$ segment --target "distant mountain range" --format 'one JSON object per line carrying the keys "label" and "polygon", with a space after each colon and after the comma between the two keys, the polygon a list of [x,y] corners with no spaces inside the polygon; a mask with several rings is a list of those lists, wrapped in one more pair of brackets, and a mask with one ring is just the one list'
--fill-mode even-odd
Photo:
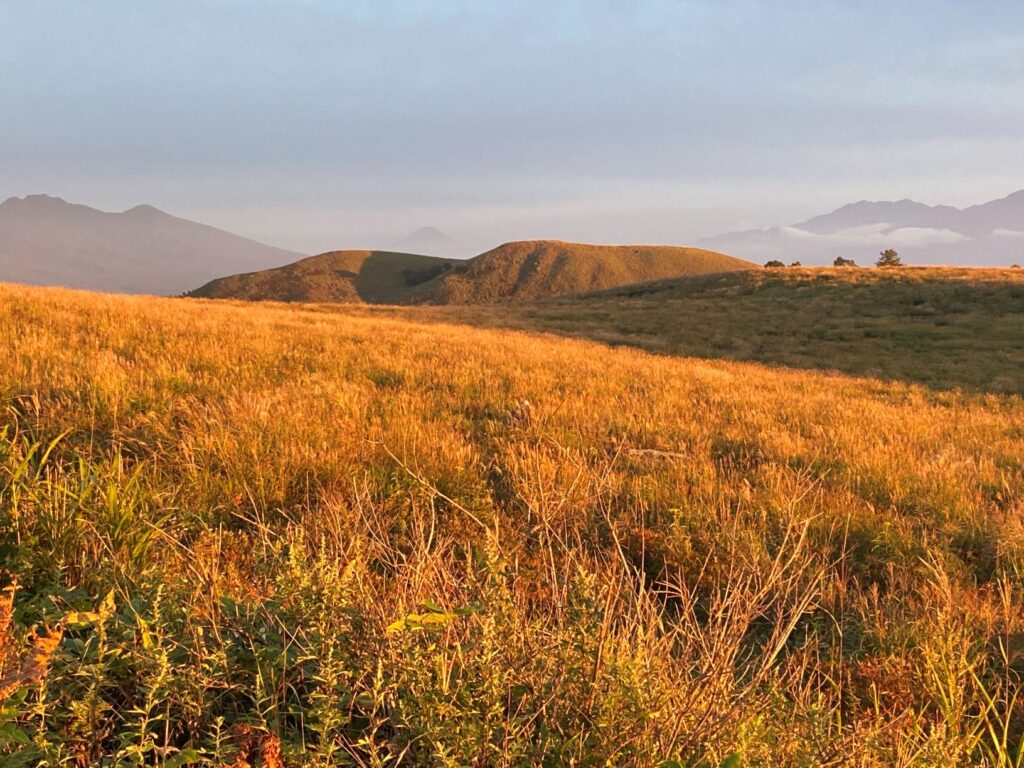
{"label": "distant mountain range", "polygon": [[178,218],[145,204],[120,213],[110,213],[45,195],[31,195],[24,198],[11,198],[0,204],[0,281],[66,286],[100,291],[167,295],[181,293],[221,275],[270,267],[295,261],[301,254],[275,248],[202,224]]}
{"label": "distant mountain range", "polygon": [[[0,205],[0,281],[67,286],[101,291],[174,295],[202,287],[210,295],[316,301],[420,301],[467,303],[560,295],[701,272],[748,267],[748,263],[726,257],[726,253],[758,263],[774,259],[811,265],[831,263],[838,255],[867,266],[883,248],[895,248],[907,264],[1003,265],[1024,264],[1024,189],[1002,199],[962,209],[949,206],[928,206],[911,200],[854,203],[794,225],[729,233],[702,241],[699,249],[652,246],[594,246],[548,241],[512,242],[464,262],[452,260],[455,242],[435,227],[424,227],[399,240],[388,251],[336,251],[312,257],[266,245],[142,205],[114,214],[44,195],[8,199]],[[232,277],[207,286],[224,275]]]}
{"label": "distant mountain range", "polygon": [[863,266],[872,263],[880,249],[895,248],[905,263],[1001,266],[1024,263],[1024,194],[1023,190],[1001,199],[962,209],[949,206],[929,206],[907,199],[894,202],[858,202],[794,225],[729,233],[701,241],[699,245],[763,263],[767,260],[800,261],[805,264],[828,264],[839,256],[853,259]]}
{"label": "distant mountain range", "polygon": [[413,254],[379,251],[337,251],[314,256],[284,267],[217,279],[191,293],[195,297],[285,301],[450,304],[475,304],[523,301],[583,293],[667,278],[749,269],[756,265],[738,259],[701,249],[669,246],[623,246],[591,245],[548,240],[507,243],[469,260],[453,260]]}

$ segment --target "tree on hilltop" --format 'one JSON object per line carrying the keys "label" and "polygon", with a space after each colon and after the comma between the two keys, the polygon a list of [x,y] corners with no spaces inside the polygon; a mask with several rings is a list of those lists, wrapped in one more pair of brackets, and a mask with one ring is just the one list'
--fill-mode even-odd
{"label": "tree on hilltop", "polygon": [[855,267],[857,266],[856,262],[852,259],[850,259],[839,256],[834,260],[833,265],[835,267]]}
{"label": "tree on hilltop", "polygon": [[888,267],[897,267],[902,266],[901,260],[896,250],[892,249],[886,249],[880,253],[878,260],[876,262],[876,266],[881,268]]}
{"label": "tree on hilltop", "polygon": [[767,268],[780,268],[785,267],[784,263],[778,260],[771,260],[767,262],[763,265]]}

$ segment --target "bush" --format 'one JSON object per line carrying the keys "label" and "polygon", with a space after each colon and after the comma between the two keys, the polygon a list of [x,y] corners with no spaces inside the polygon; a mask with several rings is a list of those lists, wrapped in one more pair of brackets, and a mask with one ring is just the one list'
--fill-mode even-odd
{"label": "bush", "polygon": [[852,259],[845,258],[840,256],[835,259],[833,263],[833,267],[855,267],[857,266],[856,262]]}
{"label": "bush", "polygon": [[786,267],[784,263],[778,260],[771,260],[767,262],[763,265],[767,268],[781,268]]}

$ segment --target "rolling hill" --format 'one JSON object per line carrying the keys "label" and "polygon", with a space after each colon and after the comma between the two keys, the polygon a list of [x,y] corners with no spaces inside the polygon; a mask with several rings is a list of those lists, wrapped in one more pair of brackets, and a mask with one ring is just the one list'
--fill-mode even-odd
{"label": "rolling hill", "polygon": [[539,299],[577,294],[672,277],[748,269],[754,265],[726,255],[700,249],[668,246],[617,246],[580,244],[557,241],[523,241],[504,244],[473,259],[422,287],[417,298],[425,303],[450,304],[482,304]]}
{"label": "rolling hill", "polygon": [[0,205],[0,281],[62,286],[109,292],[172,295],[192,289],[196,284],[225,274],[274,266],[294,261],[300,254],[275,248],[209,226],[173,216],[146,204],[115,214],[44,195],[31,195],[24,198],[10,198]]}
{"label": "rolling hill", "polygon": [[282,267],[216,279],[189,294],[198,298],[230,298],[248,300],[272,300],[292,302],[334,302],[403,303],[409,300],[415,289],[451,268],[455,261],[447,259],[399,252],[360,250],[344,250],[319,254]]}
{"label": "rolling hill", "polygon": [[700,249],[665,246],[601,246],[549,241],[509,242],[467,261],[379,251],[339,251],[315,256],[281,268],[218,279],[190,293],[195,297],[285,301],[449,304],[482,304],[530,300],[589,292],[666,278],[748,269],[754,265],[728,256]]}

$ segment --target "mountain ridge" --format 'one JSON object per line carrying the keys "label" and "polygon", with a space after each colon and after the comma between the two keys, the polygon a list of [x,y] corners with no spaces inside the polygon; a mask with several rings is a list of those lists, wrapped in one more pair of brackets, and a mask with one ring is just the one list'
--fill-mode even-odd
{"label": "mountain ridge", "polygon": [[721,250],[758,261],[771,259],[798,260],[810,264],[827,264],[837,257],[852,258],[863,264],[872,262],[879,249],[890,247],[898,249],[906,262],[972,266],[1007,265],[1024,261],[1024,189],[998,199],[962,208],[945,205],[928,205],[906,198],[894,201],[857,201],[795,224],[726,233],[699,241],[699,245]]}
{"label": "mountain ridge", "polygon": [[40,194],[6,198],[0,205],[0,280],[39,285],[55,285],[111,292],[172,295],[187,291],[200,282],[222,274],[269,267],[296,261],[302,254],[269,246],[206,224],[178,217],[145,203],[119,212],[104,211],[54,196]]}

